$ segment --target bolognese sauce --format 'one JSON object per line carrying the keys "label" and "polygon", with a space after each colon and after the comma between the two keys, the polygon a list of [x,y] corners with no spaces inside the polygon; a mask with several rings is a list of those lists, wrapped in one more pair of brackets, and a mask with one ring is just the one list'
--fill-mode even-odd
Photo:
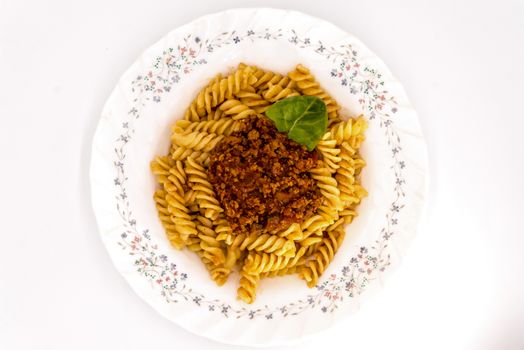
{"label": "bolognese sauce", "polygon": [[318,160],[316,152],[310,152],[303,146],[288,138],[284,133],[280,133],[269,119],[262,117],[254,117],[244,121],[238,131],[223,139],[215,148],[210,156],[209,177],[226,217],[234,232],[251,233],[264,231],[275,232],[287,228],[290,224],[302,222],[315,212],[321,202],[321,196],[314,179],[310,176],[309,171],[317,166]]}

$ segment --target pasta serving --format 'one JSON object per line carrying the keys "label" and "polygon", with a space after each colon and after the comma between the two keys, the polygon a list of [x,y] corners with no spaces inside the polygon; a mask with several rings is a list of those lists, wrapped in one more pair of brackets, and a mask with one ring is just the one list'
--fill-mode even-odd
{"label": "pasta serving", "polygon": [[[240,275],[237,297],[248,304],[255,300],[257,287],[262,278],[296,274],[311,288],[315,285],[333,259],[345,236],[345,228],[357,214],[356,208],[367,194],[360,181],[360,175],[365,163],[359,152],[367,125],[363,117],[342,119],[337,102],[324,91],[307,68],[300,65],[286,75],[263,70],[255,66],[240,64],[236,70],[227,76],[217,75],[198,94],[187,110],[183,119],[173,124],[170,150],[166,156],[158,156],[151,163],[151,169],[157,179],[158,188],[153,195],[161,222],[172,246],[178,249],[187,248],[198,255],[216,283],[222,286],[237,267]],[[290,139],[283,133],[278,131],[265,113],[276,103],[295,96],[315,96],[323,102],[327,119],[327,129],[316,144],[316,149],[312,150]]]}

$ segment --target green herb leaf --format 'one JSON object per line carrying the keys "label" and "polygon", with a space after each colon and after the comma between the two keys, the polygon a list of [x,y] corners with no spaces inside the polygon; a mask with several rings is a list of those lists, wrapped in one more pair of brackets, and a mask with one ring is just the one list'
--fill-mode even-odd
{"label": "green herb leaf", "polygon": [[313,96],[295,96],[286,98],[272,105],[265,113],[267,117],[273,121],[280,132],[288,132],[288,137],[296,142],[306,146],[310,152],[312,151],[326,131],[328,122],[326,105],[320,98]]}

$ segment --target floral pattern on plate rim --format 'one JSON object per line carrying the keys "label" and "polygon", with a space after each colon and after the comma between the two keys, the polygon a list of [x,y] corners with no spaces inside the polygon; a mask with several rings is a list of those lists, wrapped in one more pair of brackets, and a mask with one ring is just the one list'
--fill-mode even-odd
{"label": "floral pattern on plate rim", "polygon": [[[152,67],[146,74],[137,76],[132,82],[131,90],[135,95],[133,106],[128,113],[130,120],[122,123],[120,135],[116,141],[114,165],[116,169],[114,184],[118,192],[116,196],[117,208],[123,222],[123,230],[117,243],[133,257],[136,271],[157,287],[167,303],[185,301],[221,314],[225,317],[248,318],[262,317],[269,319],[292,316],[314,308],[324,313],[333,312],[345,298],[352,298],[361,294],[369,283],[390,265],[390,255],[387,250],[389,241],[394,234],[394,228],[398,223],[398,214],[404,207],[402,200],[405,196],[403,170],[406,164],[402,157],[400,138],[393,126],[392,114],[397,113],[397,101],[385,91],[381,73],[374,68],[361,65],[358,58],[358,53],[349,43],[338,47],[328,46],[321,41],[314,41],[307,37],[302,37],[294,30],[285,32],[281,29],[271,31],[267,28],[260,31],[251,30],[241,33],[234,31],[222,33],[210,39],[203,39],[198,36],[186,35],[182,44],[169,48],[156,58]],[[335,65],[329,75],[356,96],[369,122],[378,122],[385,134],[393,162],[391,167],[394,173],[396,197],[386,214],[386,224],[381,230],[373,245],[360,247],[357,255],[350,258],[338,273],[327,276],[305,298],[277,307],[266,306],[255,308],[245,306],[237,307],[216,299],[211,299],[187,286],[188,274],[180,271],[175,263],[171,262],[152,240],[148,229],[139,229],[131,210],[126,188],[128,178],[125,169],[125,147],[132,139],[135,131],[132,127],[132,121],[141,117],[140,110],[149,102],[159,103],[164,95],[196,66],[207,64],[207,60],[201,55],[210,54],[222,47],[257,40],[286,40],[301,49],[312,50]]]}

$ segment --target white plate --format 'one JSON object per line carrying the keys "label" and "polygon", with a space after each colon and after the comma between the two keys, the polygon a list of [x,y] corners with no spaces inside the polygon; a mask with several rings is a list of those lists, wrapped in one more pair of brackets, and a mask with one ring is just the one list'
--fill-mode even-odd
{"label": "white plate", "polygon": [[[356,38],[327,22],[296,12],[271,9],[236,9],[203,17],[174,30],[144,52],[122,77],[106,103],[94,138],[91,168],[92,201],[103,241],[115,265],[138,295],[168,319],[194,333],[226,343],[253,345],[273,345],[288,342],[327,328],[337,319],[354,312],[365,297],[382,285],[383,280],[399,262],[415,233],[426,193],[427,169],[426,146],[415,114],[402,87],[380,60]],[[334,260],[315,288],[310,289],[295,276],[262,280],[255,303],[248,305],[236,300],[237,276],[232,275],[225,286],[217,287],[210,279],[204,267],[192,252],[174,250],[166,238],[152,199],[155,183],[148,164],[156,154],[167,154],[171,124],[181,117],[195,95],[214,75],[236,66],[240,61],[283,73],[288,72],[299,62],[309,67],[319,82],[341,104],[343,114],[354,116],[363,113],[370,125],[361,151],[368,164],[363,173],[363,185],[370,192],[359,208],[359,215],[348,228],[346,238]]]}

